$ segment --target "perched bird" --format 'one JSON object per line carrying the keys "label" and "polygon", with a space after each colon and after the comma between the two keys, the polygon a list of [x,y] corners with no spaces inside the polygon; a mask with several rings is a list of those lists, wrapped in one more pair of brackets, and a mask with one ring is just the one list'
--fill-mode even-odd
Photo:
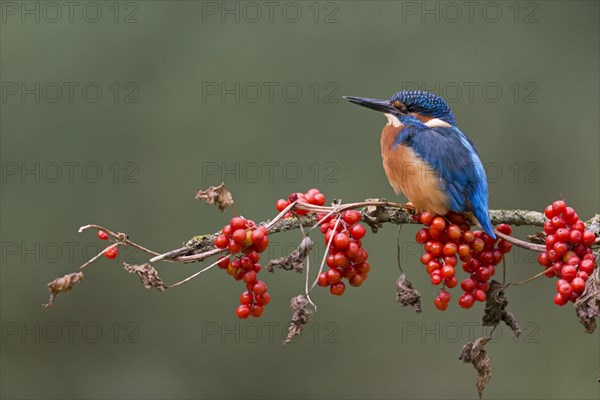
{"label": "perched bird", "polygon": [[469,138],[459,130],[449,106],[444,99],[434,94],[422,91],[400,91],[388,100],[382,100],[348,96],[343,97],[353,103],[384,113],[389,121],[381,133],[381,149],[384,169],[391,185],[398,195],[401,191],[418,211],[426,211],[444,216],[448,211],[464,214],[481,227],[488,235],[495,238],[489,215],[487,177],[475,146]]}

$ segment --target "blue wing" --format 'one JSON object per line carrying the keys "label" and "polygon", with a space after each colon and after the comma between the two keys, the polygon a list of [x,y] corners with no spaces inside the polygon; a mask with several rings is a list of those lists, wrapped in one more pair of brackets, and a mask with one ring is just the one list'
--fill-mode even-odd
{"label": "blue wing", "polygon": [[447,193],[450,203],[450,209],[455,212],[472,212],[479,221],[482,227],[490,236],[495,237],[489,216],[488,203],[488,190],[486,174],[474,144],[456,127],[434,127],[430,128],[423,124],[405,126],[396,139],[396,143],[406,145],[412,148],[418,156],[428,163],[440,176],[442,189]]}

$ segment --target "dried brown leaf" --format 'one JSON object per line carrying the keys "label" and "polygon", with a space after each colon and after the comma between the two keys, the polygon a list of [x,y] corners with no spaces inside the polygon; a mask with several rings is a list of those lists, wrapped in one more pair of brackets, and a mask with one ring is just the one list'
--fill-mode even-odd
{"label": "dried brown leaf", "polygon": [[48,303],[41,306],[45,309],[47,309],[53,306],[55,299],[59,293],[66,292],[70,291],[74,285],[80,282],[85,278],[83,272],[74,272],[55,279],[47,284],[50,295]]}
{"label": "dried brown leaf", "polygon": [[422,312],[421,307],[420,293],[415,289],[413,287],[412,283],[406,279],[405,273],[402,273],[396,281],[397,301],[403,306],[411,305],[415,311],[418,313]]}
{"label": "dried brown leaf", "polygon": [[309,302],[306,295],[299,295],[292,298],[291,301],[290,306],[293,311],[292,319],[288,328],[288,332],[287,336],[282,345],[284,346],[291,342],[296,336],[300,334],[304,327],[310,320],[312,312],[308,307]]}
{"label": "dried brown leaf", "polygon": [[220,186],[212,186],[205,190],[198,189],[195,198],[203,201],[207,204],[216,204],[221,212],[225,211],[229,207],[233,205],[233,200],[231,194],[226,187],[223,182]]}
{"label": "dried brown leaf", "polygon": [[305,236],[299,245],[292,253],[287,256],[277,259],[269,261],[268,265],[266,267],[269,272],[274,272],[274,267],[281,268],[285,270],[294,270],[300,274],[303,270],[303,263],[304,259],[308,256],[314,244],[310,237]]}
{"label": "dried brown leaf", "polygon": [[472,342],[465,344],[462,349],[459,359],[465,363],[470,363],[474,366],[478,373],[477,381],[476,385],[479,397],[481,400],[483,391],[490,380],[492,375],[490,364],[490,359],[484,346],[491,340],[491,337],[481,337]]}
{"label": "dried brown leaf", "polygon": [[585,328],[586,333],[592,334],[596,328],[596,317],[600,317],[600,273],[599,266],[596,265],[595,269],[586,282],[586,286],[584,291],[574,304],[577,315],[581,323]]}
{"label": "dried brown leaf", "polygon": [[496,280],[492,280],[487,294],[485,310],[482,320],[482,326],[492,326],[496,327],[503,320],[512,330],[517,338],[521,333],[521,329],[513,314],[505,310],[508,304],[508,301],[505,295],[505,286]]}
{"label": "dried brown leaf", "polygon": [[146,263],[141,265],[135,265],[124,263],[124,269],[130,273],[134,273],[138,275],[143,285],[148,289],[154,288],[162,292],[163,291],[168,288],[159,276],[155,268],[150,265]]}

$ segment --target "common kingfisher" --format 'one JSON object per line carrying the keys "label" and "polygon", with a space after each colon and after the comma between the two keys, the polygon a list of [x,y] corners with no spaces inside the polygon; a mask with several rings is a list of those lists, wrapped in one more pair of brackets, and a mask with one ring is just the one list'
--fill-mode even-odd
{"label": "common kingfisher", "polygon": [[417,210],[443,215],[451,211],[464,214],[494,239],[495,235],[489,216],[487,177],[475,145],[457,126],[452,111],[444,99],[432,93],[422,91],[406,90],[397,93],[387,100],[348,96],[343,97],[351,102],[384,113],[388,121],[381,134],[381,151],[385,173],[396,194],[403,193]]}

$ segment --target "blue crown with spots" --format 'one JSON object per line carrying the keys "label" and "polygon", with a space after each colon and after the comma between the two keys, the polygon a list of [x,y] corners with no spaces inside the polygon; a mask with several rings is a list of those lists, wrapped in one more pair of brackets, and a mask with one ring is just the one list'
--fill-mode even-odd
{"label": "blue crown with spots", "polygon": [[391,102],[398,101],[405,105],[409,113],[417,113],[421,115],[434,118],[438,118],[447,122],[452,125],[456,125],[454,117],[447,102],[442,98],[432,93],[414,90],[404,90],[393,95],[390,99]]}

